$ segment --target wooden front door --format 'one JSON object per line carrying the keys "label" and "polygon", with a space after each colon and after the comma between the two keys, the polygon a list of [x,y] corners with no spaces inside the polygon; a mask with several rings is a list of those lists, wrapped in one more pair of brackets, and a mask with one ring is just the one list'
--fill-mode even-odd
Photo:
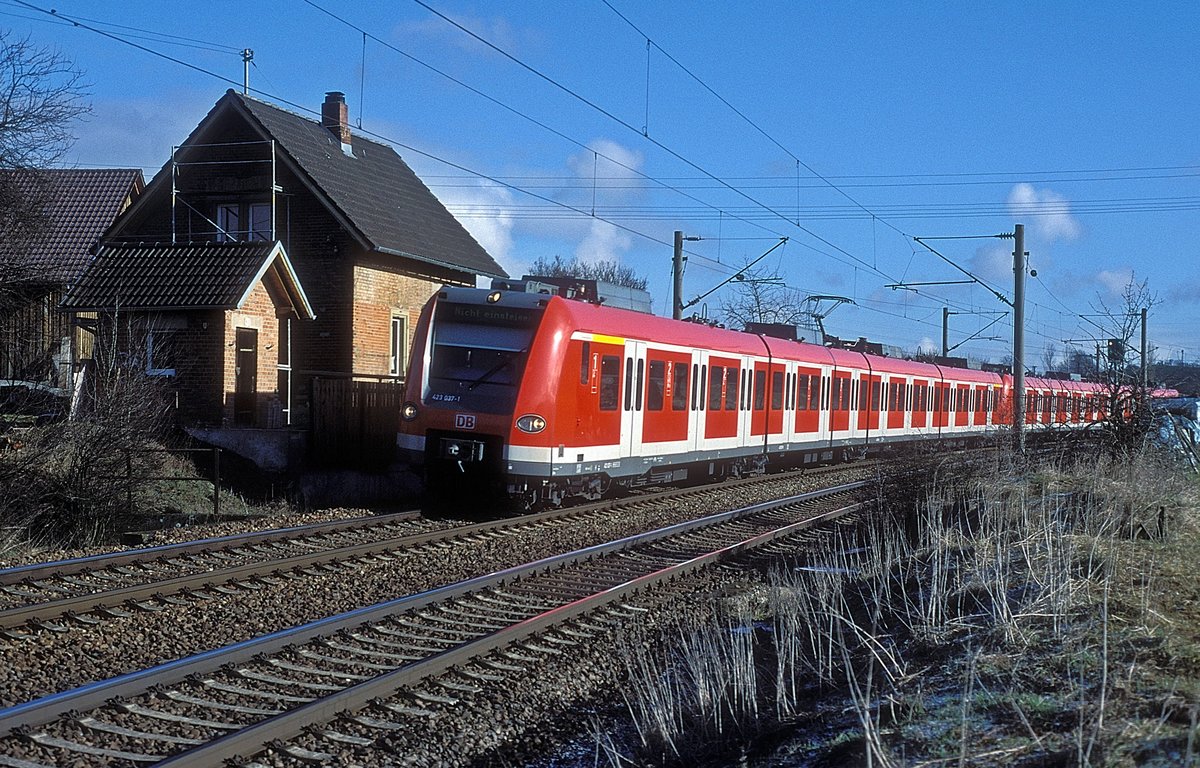
{"label": "wooden front door", "polygon": [[237,328],[235,344],[236,348],[235,371],[234,413],[235,424],[253,426],[256,421],[257,366],[258,351],[257,342],[258,333],[256,329],[244,328]]}

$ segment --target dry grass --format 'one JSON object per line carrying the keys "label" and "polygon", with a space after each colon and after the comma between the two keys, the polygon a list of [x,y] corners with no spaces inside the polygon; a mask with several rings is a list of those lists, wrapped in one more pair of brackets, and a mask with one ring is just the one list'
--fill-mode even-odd
{"label": "dry grass", "polygon": [[[659,649],[644,638],[631,640],[626,650],[628,708],[637,732],[636,744],[604,743],[609,764],[722,764],[747,753],[770,765],[772,750],[792,755],[785,764],[942,765],[1075,765],[1080,766],[1199,765],[1196,724],[1200,703],[1200,585],[1193,562],[1200,538],[1195,478],[1154,454],[1058,464],[1018,477],[997,466],[962,474],[952,483],[913,488],[912,479],[936,473],[903,473],[908,509],[893,508],[894,519],[841,535],[794,562],[763,575],[760,593],[726,605],[706,626],[681,627],[677,641]],[[781,728],[797,734],[778,745]]]}

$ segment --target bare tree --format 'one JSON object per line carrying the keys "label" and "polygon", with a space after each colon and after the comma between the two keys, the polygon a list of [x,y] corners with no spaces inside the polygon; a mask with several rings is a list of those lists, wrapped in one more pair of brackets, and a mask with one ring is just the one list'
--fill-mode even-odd
{"label": "bare tree", "polygon": [[774,323],[790,325],[803,324],[807,319],[802,306],[806,297],[802,292],[787,286],[778,274],[758,266],[740,271],[741,278],[733,280],[724,291],[719,310],[727,326],[734,328],[744,327],[748,323]]}
{"label": "bare tree", "polygon": [[1116,447],[1130,449],[1141,445],[1153,423],[1149,404],[1149,394],[1142,386],[1140,357],[1130,359],[1129,350],[1133,349],[1144,355],[1148,350],[1140,350],[1140,338],[1142,310],[1150,311],[1159,301],[1158,296],[1150,291],[1147,280],[1138,281],[1132,274],[1116,303],[1110,304],[1099,295],[1093,308],[1103,317],[1105,329],[1111,333],[1107,340],[1108,354],[1103,361],[1100,376],[1106,388],[1106,425]]}
{"label": "bare tree", "polygon": [[1057,345],[1052,342],[1048,342],[1043,348],[1042,364],[1043,363],[1043,372],[1048,373],[1058,370],[1058,364],[1060,360]]}
{"label": "bare tree", "polygon": [[0,168],[11,169],[48,167],[61,160],[73,143],[72,122],[90,111],[83,75],[67,57],[57,50],[36,45],[28,38],[14,38],[11,32],[0,30]]}
{"label": "bare tree", "polygon": [[647,286],[646,278],[638,276],[632,268],[615,260],[603,260],[592,262],[586,262],[576,258],[565,260],[556,254],[552,259],[538,258],[529,266],[529,274],[533,276],[560,277],[570,277],[602,281],[639,290],[645,290]]}
{"label": "bare tree", "polygon": [[0,332],[4,333],[5,343],[15,349],[23,346],[21,315],[45,293],[39,285],[43,277],[29,262],[29,246],[46,232],[49,222],[46,211],[53,192],[45,175],[38,172],[60,161],[73,143],[72,127],[75,120],[90,111],[81,72],[59,51],[34,44],[27,38],[18,38],[0,29]]}

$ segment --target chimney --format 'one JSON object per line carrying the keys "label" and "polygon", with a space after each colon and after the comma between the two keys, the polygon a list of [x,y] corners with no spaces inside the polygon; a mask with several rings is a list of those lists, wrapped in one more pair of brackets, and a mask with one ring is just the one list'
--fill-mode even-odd
{"label": "chimney", "polygon": [[344,149],[348,148],[351,142],[351,136],[348,121],[348,110],[343,92],[334,91],[326,93],[321,112],[322,118],[321,123],[323,127],[329,130],[338,138]]}

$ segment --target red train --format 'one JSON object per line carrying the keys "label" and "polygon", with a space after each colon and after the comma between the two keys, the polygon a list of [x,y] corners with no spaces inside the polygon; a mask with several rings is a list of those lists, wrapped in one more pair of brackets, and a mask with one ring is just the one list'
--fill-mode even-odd
{"label": "red train", "polygon": [[[964,441],[984,436],[1011,422],[1011,377],[848,351],[675,320],[542,293],[445,287],[425,307],[417,328],[402,414],[400,448],[424,468],[432,492],[485,487],[522,499],[526,506],[557,504],[572,497],[596,500],[615,487],[758,473],[773,463],[800,465],[830,462],[920,440]],[[1076,428],[1103,418],[1107,398],[1101,384],[1027,378],[1027,423]]]}

